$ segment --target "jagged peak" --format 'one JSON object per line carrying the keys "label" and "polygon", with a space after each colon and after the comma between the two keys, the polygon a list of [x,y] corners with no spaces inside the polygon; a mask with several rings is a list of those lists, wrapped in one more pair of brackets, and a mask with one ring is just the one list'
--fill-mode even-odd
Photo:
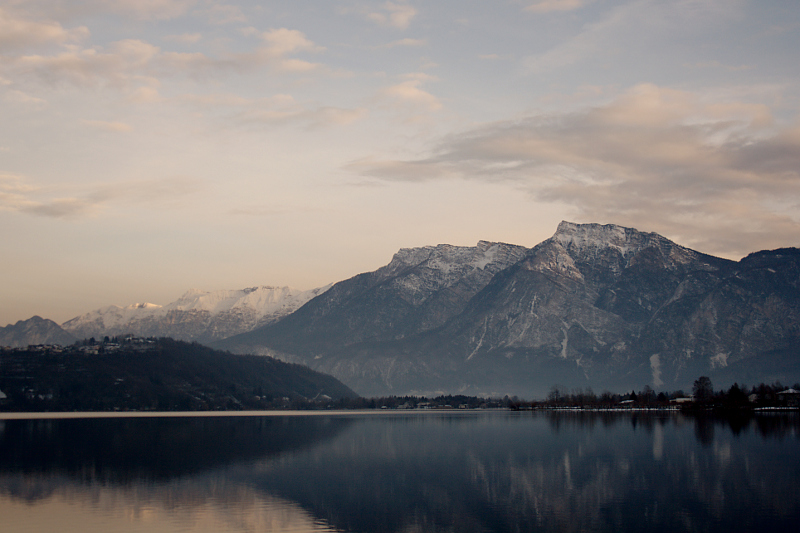
{"label": "jagged peak", "polygon": [[[393,256],[392,260],[388,266],[394,267],[401,266],[412,266],[417,265],[427,260],[432,259],[459,261],[467,254],[478,254],[482,255],[499,248],[520,249],[525,249],[522,246],[484,240],[479,240],[476,246],[462,246],[447,244],[430,245],[421,247],[409,248],[402,248]],[[480,262],[480,257],[475,260]]]}
{"label": "jagged peak", "polygon": [[655,233],[642,232],[636,229],[612,224],[599,224],[595,223],[579,224],[562,220],[551,240],[559,243],[566,248],[574,248],[581,250],[608,248],[616,248],[623,256],[637,251],[648,245],[657,244],[669,244],[676,245],[662,236]]}

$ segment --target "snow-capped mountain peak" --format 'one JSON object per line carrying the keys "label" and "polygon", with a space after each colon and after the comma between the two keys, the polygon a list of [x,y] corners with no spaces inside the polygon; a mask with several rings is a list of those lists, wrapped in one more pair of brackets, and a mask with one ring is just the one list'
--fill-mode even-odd
{"label": "snow-capped mountain peak", "polygon": [[163,306],[150,303],[138,303],[123,307],[112,305],[95,310],[65,322],[62,327],[77,337],[110,336],[131,333],[143,336],[169,336],[184,340],[209,341],[224,338],[276,320],[294,311],[311,299],[329,289],[329,286],[306,291],[287,287],[262,286],[236,290],[205,291],[191,288],[175,301]]}

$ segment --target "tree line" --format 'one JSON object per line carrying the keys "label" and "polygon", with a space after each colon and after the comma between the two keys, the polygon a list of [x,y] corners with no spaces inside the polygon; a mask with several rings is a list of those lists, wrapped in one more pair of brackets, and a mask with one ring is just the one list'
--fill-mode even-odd
{"label": "tree line", "polygon": [[[664,408],[670,406],[679,406],[683,408],[736,408],[740,409],[766,407],[796,406],[799,394],[782,394],[790,388],[777,381],[771,384],[761,383],[752,387],[742,384],[735,383],[727,389],[714,390],[713,384],[709,377],[702,376],[694,381],[690,395],[682,390],[656,392],[653,388],[647,385],[641,390],[621,394],[605,391],[598,395],[589,387],[569,390],[557,385],[552,386],[545,400],[538,402],[531,402],[531,407],[587,407],[591,408],[638,407]],[[790,389],[800,390],[800,383],[795,383]]]}

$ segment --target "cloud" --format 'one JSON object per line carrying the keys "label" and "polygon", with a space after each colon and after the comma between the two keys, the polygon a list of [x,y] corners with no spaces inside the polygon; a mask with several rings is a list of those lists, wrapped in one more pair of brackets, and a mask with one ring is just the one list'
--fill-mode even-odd
{"label": "cloud", "polygon": [[239,68],[252,68],[253,66],[268,65],[280,71],[294,73],[301,73],[321,69],[321,64],[295,58],[287,57],[288,55],[301,52],[312,53],[324,52],[325,48],[317,45],[306,37],[301,31],[284,28],[263,31],[259,36],[264,45],[252,53],[240,54],[232,58]]}
{"label": "cloud", "polygon": [[82,87],[103,84],[121,87],[128,85],[144,74],[152,73],[157,59],[161,59],[165,57],[158,47],[140,40],[128,39],[112,43],[106,50],[96,47],[78,50],[67,50],[54,55],[25,55],[12,62],[9,67],[18,79],[22,77],[32,78],[53,85],[66,82]]}
{"label": "cloud", "polygon": [[319,52],[325,49],[316,45],[305,36],[302,32],[285,28],[280,28],[267,31],[262,33],[261,37],[267,44],[265,51],[270,54],[276,57],[281,57],[293,52],[300,51],[306,51]]}
{"label": "cloud", "polygon": [[800,126],[782,127],[774,123],[768,107],[742,102],[708,100],[697,94],[644,84],[633,88],[608,104],[570,113],[539,115],[495,123],[443,139],[431,155],[407,161],[367,159],[352,162],[347,169],[378,180],[419,182],[450,177],[511,184],[526,191],[538,200],[571,206],[586,221],[613,222],[659,231],[700,247],[704,251],[734,255],[769,246],[800,245],[800,146]]}
{"label": "cloud", "polygon": [[52,55],[34,54],[12,57],[3,66],[4,72],[18,83],[26,81],[42,82],[49,85],[72,84],[79,87],[108,86],[132,91],[141,88],[143,78],[148,81],[150,95],[141,94],[139,100],[157,100],[152,91],[160,78],[180,75],[196,77],[203,77],[228,72],[244,72],[266,66],[278,71],[290,73],[302,73],[314,70],[322,70],[322,65],[289,56],[302,52],[313,53],[322,52],[324,48],[316,45],[301,32],[284,28],[263,32],[260,36],[264,44],[250,52],[224,55],[216,57],[197,52],[181,52],[163,51],[160,47],[138,39],[126,39],[112,43],[106,47],[97,46],[86,48],[70,47]]}
{"label": "cloud", "polygon": [[355,122],[367,116],[368,112],[365,108],[348,109],[330,106],[310,106],[299,103],[291,95],[281,94],[266,98],[251,99],[232,94],[206,94],[202,95],[190,94],[180,98],[186,102],[204,108],[219,110],[225,108],[230,108],[229,118],[243,124],[299,124],[311,128],[330,126],[345,125]]}
{"label": "cloud", "polygon": [[150,104],[160,102],[165,99],[161,96],[157,88],[153,86],[139,86],[131,91],[127,98],[131,102],[139,104]]}
{"label": "cloud", "polygon": [[34,191],[36,188],[26,183],[22,176],[8,173],[0,173],[0,198],[9,198],[9,195],[20,195]]}
{"label": "cloud", "polygon": [[381,47],[383,48],[408,47],[419,47],[427,45],[427,40],[422,39],[403,38],[405,39],[396,40],[386,44]]}
{"label": "cloud", "polygon": [[136,18],[147,20],[163,20],[175,18],[185,14],[195,5],[197,4],[197,0],[94,0],[93,3],[102,9],[111,12],[134,16]]}
{"label": "cloud", "polygon": [[30,185],[22,176],[11,174],[0,174],[0,210],[4,210],[57,219],[77,219],[99,214],[104,208],[113,203],[126,205],[139,204],[153,205],[178,197],[182,197],[199,189],[197,180],[182,178],[175,178],[156,180],[143,180],[104,185],[97,185],[81,191],[75,186],[73,191],[63,192],[63,188],[55,189]]}
{"label": "cloud", "polygon": [[379,25],[392,27],[400,29],[406,29],[409,25],[411,21],[417,14],[417,10],[412,6],[403,2],[395,2],[387,1],[383,6],[383,11],[379,12],[372,12],[367,15],[368,18]]}
{"label": "cloud", "polygon": [[311,128],[336,125],[347,125],[363,118],[367,115],[367,110],[363,108],[349,109],[327,106],[308,109],[300,107],[278,108],[251,108],[239,115],[238,119],[243,122],[273,124],[301,123]]}
{"label": "cloud", "polygon": [[435,77],[422,73],[413,73],[403,76],[407,80],[398,84],[386,87],[379,91],[379,97],[383,99],[391,102],[396,106],[410,107],[416,110],[421,110],[429,112],[441,110],[442,105],[439,99],[430,93],[422,89],[421,86],[425,81],[435,80]]}
{"label": "cloud", "polygon": [[39,108],[47,104],[47,101],[41,98],[36,97],[22,91],[14,89],[2,90],[2,100],[14,104],[21,104],[36,107],[34,108]]}
{"label": "cloud", "polygon": [[112,121],[87,120],[83,120],[82,123],[87,126],[104,131],[119,133],[128,132],[132,130],[132,127],[128,124],[122,122]]}
{"label": "cloud", "polygon": [[525,11],[537,13],[545,13],[576,10],[591,2],[591,0],[542,0],[526,7]]}
{"label": "cloud", "polygon": [[70,197],[43,201],[35,199],[36,193],[41,192],[39,188],[28,184],[21,176],[10,174],[0,174],[0,209],[10,211],[24,212],[48,217],[61,218],[67,218],[84,214],[89,210],[91,202]]}
{"label": "cloud", "polygon": [[48,44],[59,44],[77,42],[89,37],[89,30],[84,26],[70,29],[66,29],[57,22],[51,21],[36,21],[16,16],[9,10],[0,7],[0,52],[5,52],[29,46]]}
{"label": "cloud", "polygon": [[345,165],[345,169],[373,178],[388,181],[423,182],[443,178],[463,177],[464,175],[448,165],[436,165],[427,160],[409,161],[384,160],[368,157],[353,161]]}

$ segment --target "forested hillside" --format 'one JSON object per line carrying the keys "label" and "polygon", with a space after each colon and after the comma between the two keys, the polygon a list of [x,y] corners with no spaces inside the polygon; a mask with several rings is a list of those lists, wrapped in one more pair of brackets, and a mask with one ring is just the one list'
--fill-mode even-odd
{"label": "forested hillside", "polygon": [[356,397],[355,393],[334,378],[311,370],[304,366],[284,363],[265,356],[232,355],[197,344],[167,339],[152,339],[147,342],[109,343],[63,348],[50,347],[10,350],[0,352],[0,389],[7,398],[0,400],[0,409],[7,411],[207,410],[232,409],[259,409],[289,407],[292,403]]}

